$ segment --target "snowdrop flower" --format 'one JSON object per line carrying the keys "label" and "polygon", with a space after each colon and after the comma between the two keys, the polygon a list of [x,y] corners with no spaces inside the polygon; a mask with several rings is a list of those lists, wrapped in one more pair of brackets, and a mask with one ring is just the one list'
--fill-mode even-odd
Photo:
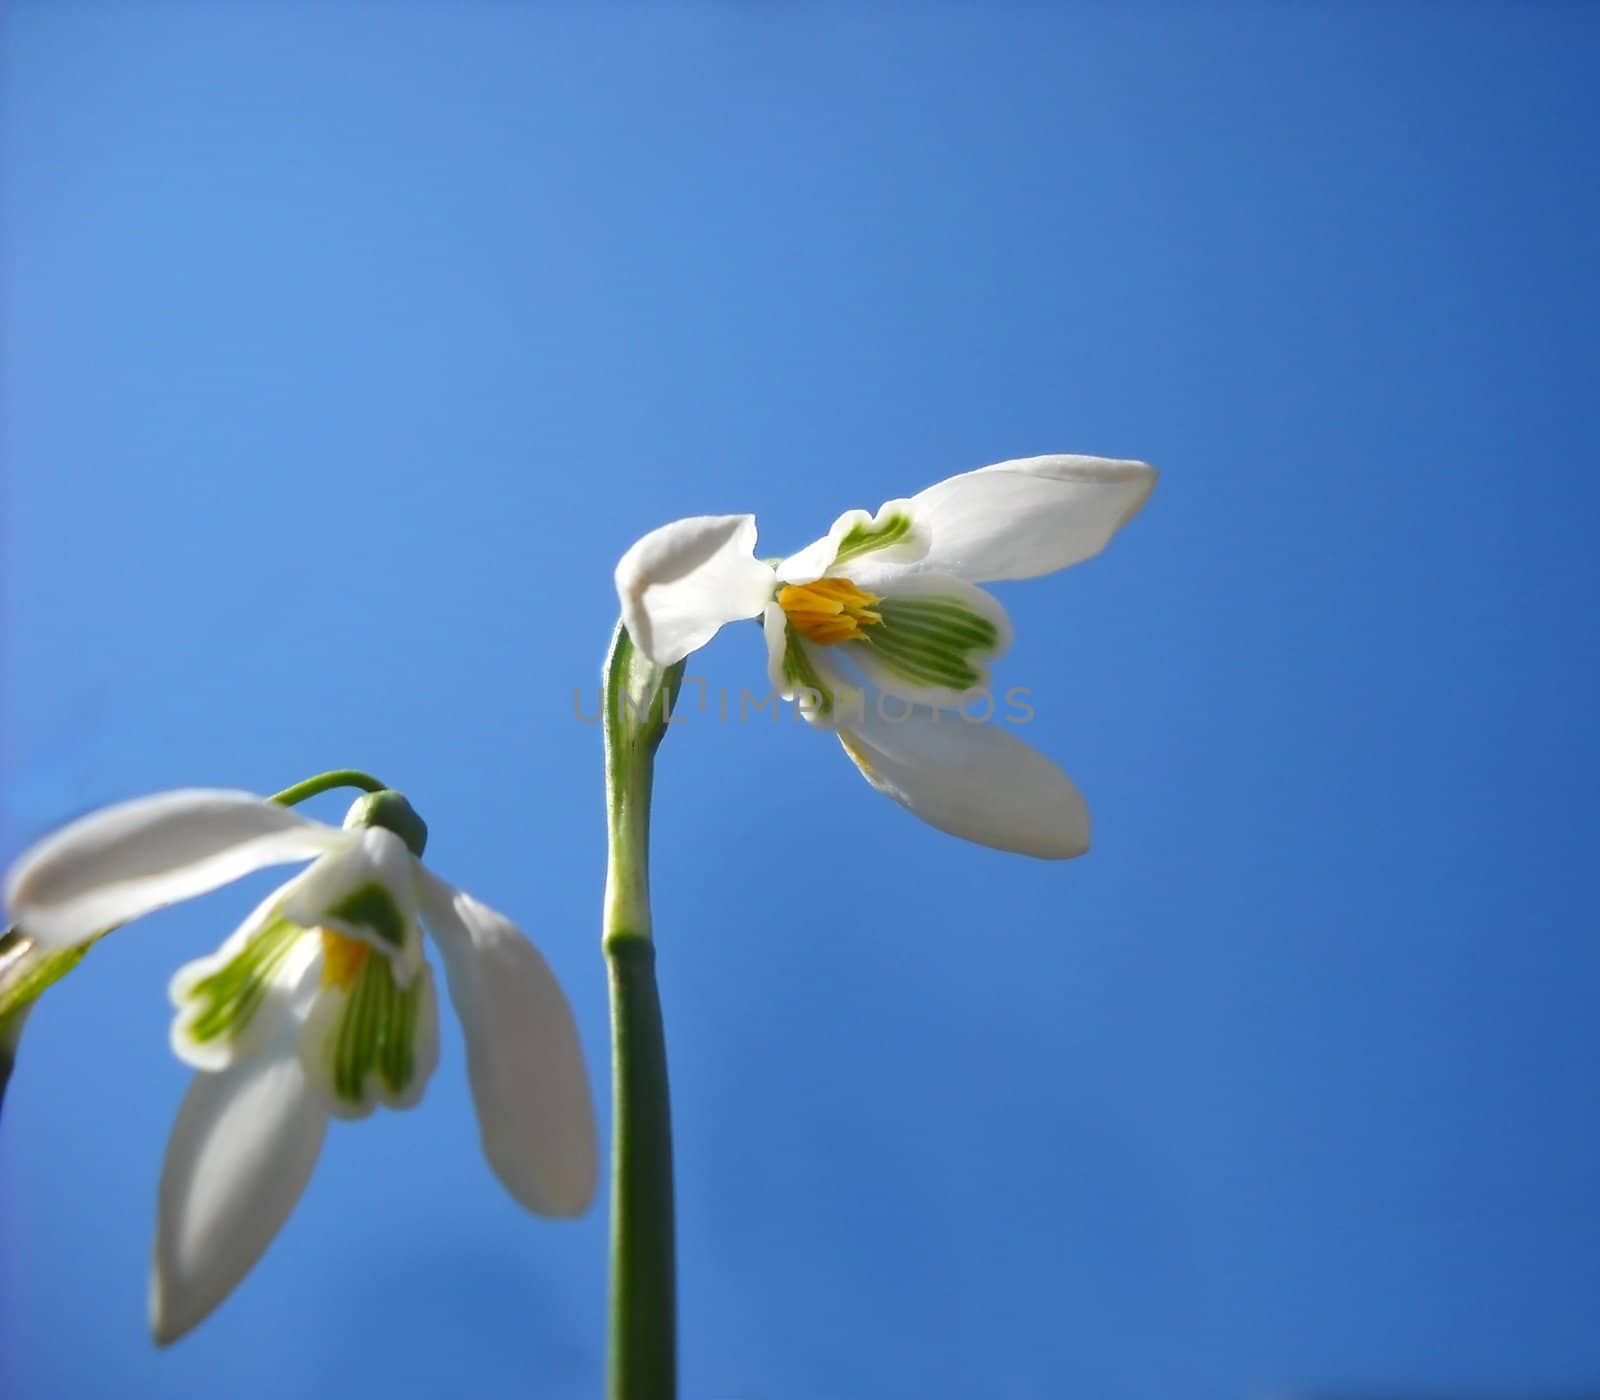
{"label": "snowdrop flower", "polygon": [[636,645],[660,667],[674,664],[708,641],[725,622],[762,618],[771,684],[816,727],[833,731],[868,782],[938,829],[984,845],[1046,858],[1076,857],[1089,847],[1089,815],[1076,786],[1054,763],[994,723],[973,723],[952,712],[988,696],[989,665],[1008,648],[1012,630],[1001,603],[977,584],[1048,574],[1096,555],[1147,500],[1158,474],[1145,463],[1078,456],[1043,456],[1000,463],[947,479],[909,498],[841,515],[825,536],[781,561],[757,561],[754,516],[696,516],[661,527],[636,543],[619,562],[615,576],[625,626]]}
{"label": "snowdrop flower", "polygon": [[438,1059],[436,995],[421,936],[425,923],[445,964],[451,998],[465,1028],[469,1076],[488,1162],[512,1195],[537,1215],[572,1216],[587,1208],[597,1177],[596,1136],[587,1074],[572,1012],[540,953],[503,916],[429,873],[419,861],[427,829],[402,796],[387,790],[357,800],[341,831],[247,793],[189,788],[119,804],[76,821],[26,852],[7,876],[6,900],[20,930],[42,947],[71,947],[171,903],[197,896],[263,867],[314,858],[311,865],[263,900],[216,953],[182,967],[173,980],[172,1049],[197,1071],[171,1136],[160,1186],[150,1305],[152,1332],[163,1345],[186,1333],[219,1305],[266,1249],[309,1182],[330,1117],[352,1119],[417,1103]]}

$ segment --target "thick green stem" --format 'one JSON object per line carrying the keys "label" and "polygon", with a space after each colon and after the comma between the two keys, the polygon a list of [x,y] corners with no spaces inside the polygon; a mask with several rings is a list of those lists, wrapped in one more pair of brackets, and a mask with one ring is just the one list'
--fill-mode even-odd
{"label": "thick green stem", "polygon": [[648,882],[648,844],[654,756],[667,725],[683,667],[659,670],[636,652],[624,629],[618,626],[606,668],[603,702],[608,806],[609,858],[603,922],[603,946],[608,965],[613,1035],[613,1120],[608,1400],[672,1400],[676,1393],[676,1328],[674,1210],[670,1107],[665,1040],[656,981]]}
{"label": "thick green stem", "polygon": [[623,934],[606,940],[613,1025],[613,1081],[614,1117],[608,1395],[614,1400],[671,1400],[676,1390],[675,1225],[670,1109],[664,1034],[654,970],[655,950],[649,938]]}

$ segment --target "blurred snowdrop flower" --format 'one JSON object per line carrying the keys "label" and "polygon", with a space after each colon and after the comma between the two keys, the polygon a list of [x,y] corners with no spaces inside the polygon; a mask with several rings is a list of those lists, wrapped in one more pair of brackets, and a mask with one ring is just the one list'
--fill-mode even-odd
{"label": "blurred snowdrop flower", "polygon": [[942,831],[985,845],[1045,858],[1069,858],[1088,850],[1090,825],[1087,808],[1075,785],[1053,762],[994,723],[970,723],[952,712],[988,695],[989,663],[1005,653],[1012,635],[1005,609],[978,583],[1036,577],[1091,558],[1145,504],[1158,475],[1143,462],[1056,455],[1008,461],[949,478],[910,498],[888,502],[875,515],[856,509],[839,516],[826,536],[775,564],[756,560],[754,516],[703,516],[676,521],[645,536],[624,554],[614,574],[625,626],[637,646],[657,665],[670,666],[707,642],[725,622],[762,618],[771,684],[817,728],[832,730],[869,783]]}
{"label": "blurred snowdrop flower", "polygon": [[572,1216],[587,1208],[597,1180],[597,1144],[588,1077],[572,1012],[541,955],[505,917],[429,873],[419,861],[427,829],[401,794],[386,790],[358,799],[340,830],[244,792],[188,788],[112,806],[72,823],[25,852],[6,877],[6,900],[20,930],[44,948],[82,945],[104,930],[272,865],[314,858],[312,864],[261,902],[217,952],[183,967],[172,980],[174,1051],[198,1071],[174,1126],[161,1181],[150,1302],[152,1331],[163,1345],[186,1333],[217,1307],[262,1255],[305,1189],[332,1117],[352,1119],[418,1102],[437,1061],[437,1010],[432,972],[422,950],[424,924],[444,962],[450,994],[465,1030],[469,1075],[487,1159],[512,1196],[537,1215]]}

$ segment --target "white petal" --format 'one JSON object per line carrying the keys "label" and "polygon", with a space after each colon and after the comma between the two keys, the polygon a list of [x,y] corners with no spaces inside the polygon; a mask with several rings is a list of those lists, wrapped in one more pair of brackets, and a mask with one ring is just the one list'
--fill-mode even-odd
{"label": "white petal", "polygon": [[565,995],[538,951],[503,915],[423,871],[420,884],[423,911],[445,962],[450,995],[464,1026],[470,1079],[486,1158],[508,1191],[531,1212],[547,1216],[576,1216],[591,1202],[598,1179],[598,1147],[590,1084],[575,1021]]}
{"label": "white petal", "polygon": [[1157,472],[1145,463],[1077,456],[1043,456],[1000,463],[942,481],[913,497],[918,522],[932,537],[928,552],[913,568],[956,575],[979,582],[1033,577],[1064,568],[1100,553],[1114,533],[1142,507],[1157,481]]}
{"label": "white petal", "polygon": [[[988,663],[1004,655],[1012,643],[1012,626],[1004,607],[995,597],[974,584],[947,574],[901,574],[885,584],[880,606],[883,624],[863,629],[860,640],[843,647],[876,689],[907,703],[947,709],[964,708],[990,695]],[[994,630],[994,642],[986,647],[970,647],[961,652],[963,660],[976,676],[968,685],[958,687],[937,681],[927,669],[927,658],[918,656],[915,635],[897,634],[892,603],[897,600],[915,601],[950,600],[972,617],[988,623]]]}
{"label": "white petal", "polygon": [[1073,782],[1050,759],[1009,733],[1002,724],[970,722],[954,711],[932,712],[919,708],[897,722],[905,708],[894,701],[875,703],[873,697],[851,728],[840,728],[840,741],[868,782],[934,827],[978,844],[1046,859],[1064,859],[1083,854],[1089,846],[1090,822],[1087,807]]}
{"label": "white petal", "polygon": [[754,515],[697,516],[678,521],[647,534],[628,550],[614,570],[624,625],[636,646],[657,665],[670,666],[705,644],[724,623],[758,616],[775,589],[773,569],[755,559],[756,525]]}
{"label": "white petal", "polygon": [[788,629],[786,613],[775,601],[768,603],[763,612],[763,637],[768,657],[768,677],[770,686],[786,700],[794,699],[795,685],[786,672],[785,663],[788,646]]}
{"label": "white petal", "polygon": [[305,859],[338,847],[346,839],[343,833],[252,794],[228,790],[187,789],[163,793],[105,808],[70,824],[33,846],[13,866],[6,881],[6,902],[16,923],[38,943],[59,947],[77,943],[167,905],[208,892],[262,867]]}
{"label": "white petal", "polygon": [[306,928],[321,927],[369,944],[390,958],[398,983],[408,984],[421,965],[421,943],[414,884],[417,862],[398,835],[382,827],[366,827],[345,833],[350,839],[342,849],[314,864],[293,886],[283,905],[283,916]]}
{"label": "white petal", "polygon": [[328,1119],[308,1088],[290,1037],[280,1037],[271,1053],[242,1061],[220,1074],[197,1073],[183,1103],[169,1143],[159,1190],[157,1232],[150,1291],[150,1322],[156,1341],[164,1346],[191,1330],[217,1307],[260,1258],[300,1198],[320,1153]]}
{"label": "white petal", "polygon": [[928,551],[929,533],[918,526],[912,501],[896,500],[884,504],[875,517],[864,510],[851,510],[838,517],[826,536],[783,560],[777,570],[781,582],[800,584],[812,582],[830,572],[850,575],[858,559],[869,559],[876,565],[894,564],[901,565],[920,559]]}
{"label": "white petal", "polygon": [[783,609],[775,602],[769,604],[763,615],[763,632],[768,654],[768,676],[770,685],[785,702],[796,703],[803,718],[820,728],[835,729],[842,715],[855,713],[862,704],[862,692],[835,663],[830,653],[837,653],[841,648],[814,646],[792,632]]}

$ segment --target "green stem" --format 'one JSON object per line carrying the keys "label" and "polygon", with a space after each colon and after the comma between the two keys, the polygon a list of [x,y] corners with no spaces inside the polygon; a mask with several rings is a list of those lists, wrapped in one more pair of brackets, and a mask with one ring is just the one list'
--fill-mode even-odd
{"label": "green stem", "polygon": [[607,947],[613,1028],[613,1077],[614,1119],[608,1395],[614,1400],[670,1400],[676,1393],[676,1336],[674,1202],[670,1107],[663,1024],[654,974],[654,948],[649,938],[623,935],[608,938]]}
{"label": "green stem", "polygon": [[370,793],[386,790],[386,785],[370,775],[359,770],[345,769],[329,771],[304,780],[272,796],[268,800],[279,805],[292,806],[325,792],[340,787],[355,787]]}
{"label": "green stem", "polygon": [[682,665],[661,671],[636,652],[620,624],[606,666],[603,706],[608,804],[609,857],[603,921],[603,947],[608,965],[612,1020],[614,1118],[613,1122],[608,1400],[672,1400],[676,1393],[676,1334],[674,1208],[670,1106],[665,1040],[657,985],[648,884],[648,842],[654,759],[681,679]]}
{"label": "green stem", "polygon": [[88,943],[64,949],[40,952],[31,941],[12,926],[0,933],[0,1107],[15,1063],[16,1050],[24,1022],[33,1004],[44,990],[76,967],[92,945]]}

